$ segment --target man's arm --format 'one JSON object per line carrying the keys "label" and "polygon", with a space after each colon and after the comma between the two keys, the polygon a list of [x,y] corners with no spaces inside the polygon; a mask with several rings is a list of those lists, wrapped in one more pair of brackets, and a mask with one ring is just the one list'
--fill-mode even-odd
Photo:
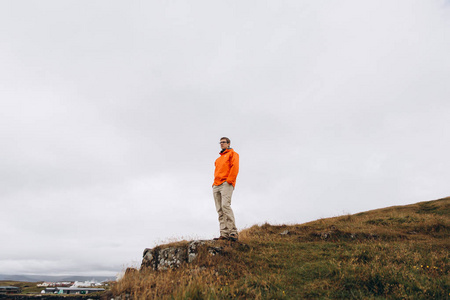
{"label": "man's arm", "polygon": [[239,157],[238,153],[234,152],[232,157],[231,160],[231,165],[230,172],[227,178],[227,182],[230,184],[235,185],[237,176],[239,171]]}

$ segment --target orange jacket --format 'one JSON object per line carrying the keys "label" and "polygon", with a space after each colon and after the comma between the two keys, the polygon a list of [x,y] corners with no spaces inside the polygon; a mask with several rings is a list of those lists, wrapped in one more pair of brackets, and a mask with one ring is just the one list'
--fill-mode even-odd
{"label": "orange jacket", "polygon": [[230,148],[220,153],[220,157],[216,159],[215,164],[214,181],[213,185],[218,186],[226,181],[234,187],[236,183],[236,179],[239,171],[239,154]]}

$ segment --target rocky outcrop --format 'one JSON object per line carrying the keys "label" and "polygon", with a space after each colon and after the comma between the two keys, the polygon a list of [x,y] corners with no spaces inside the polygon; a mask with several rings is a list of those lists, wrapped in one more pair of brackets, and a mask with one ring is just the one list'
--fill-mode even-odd
{"label": "rocky outcrop", "polygon": [[141,269],[150,267],[154,270],[165,270],[171,268],[177,268],[184,263],[189,263],[195,260],[198,255],[199,247],[206,247],[207,252],[211,255],[223,254],[223,242],[219,242],[211,240],[196,240],[183,244],[172,246],[160,246],[153,248],[147,248],[144,250],[142,263],[141,265]]}

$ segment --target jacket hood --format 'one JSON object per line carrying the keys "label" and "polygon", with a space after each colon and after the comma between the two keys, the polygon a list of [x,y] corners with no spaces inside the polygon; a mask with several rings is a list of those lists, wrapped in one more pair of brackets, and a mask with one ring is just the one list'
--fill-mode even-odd
{"label": "jacket hood", "polygon": [[221,154],[221,155],[226,153],[227,151],[232,150],[234,149],[232,148],[228,148],[226,149],[220,150],[222,151],[218,153]]}

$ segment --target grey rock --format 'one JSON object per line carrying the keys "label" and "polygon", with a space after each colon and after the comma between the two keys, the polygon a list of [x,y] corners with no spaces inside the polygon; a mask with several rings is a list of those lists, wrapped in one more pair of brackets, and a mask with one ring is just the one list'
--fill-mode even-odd
{"label": "grey rock", "polygon": [[223,247],[217,244],[219,242],[208,240],[194,240],[185,245],[163,247],[165,246],[159,246],[151,249],[147,248],[144,250],[142,263],[141,265],[141,269],[150,267],[154,270],[166,270],[170,268],[177,268],[184,263],[190,263],[197,259],[199,248],[206,245],[209,255],[223,254]]}

